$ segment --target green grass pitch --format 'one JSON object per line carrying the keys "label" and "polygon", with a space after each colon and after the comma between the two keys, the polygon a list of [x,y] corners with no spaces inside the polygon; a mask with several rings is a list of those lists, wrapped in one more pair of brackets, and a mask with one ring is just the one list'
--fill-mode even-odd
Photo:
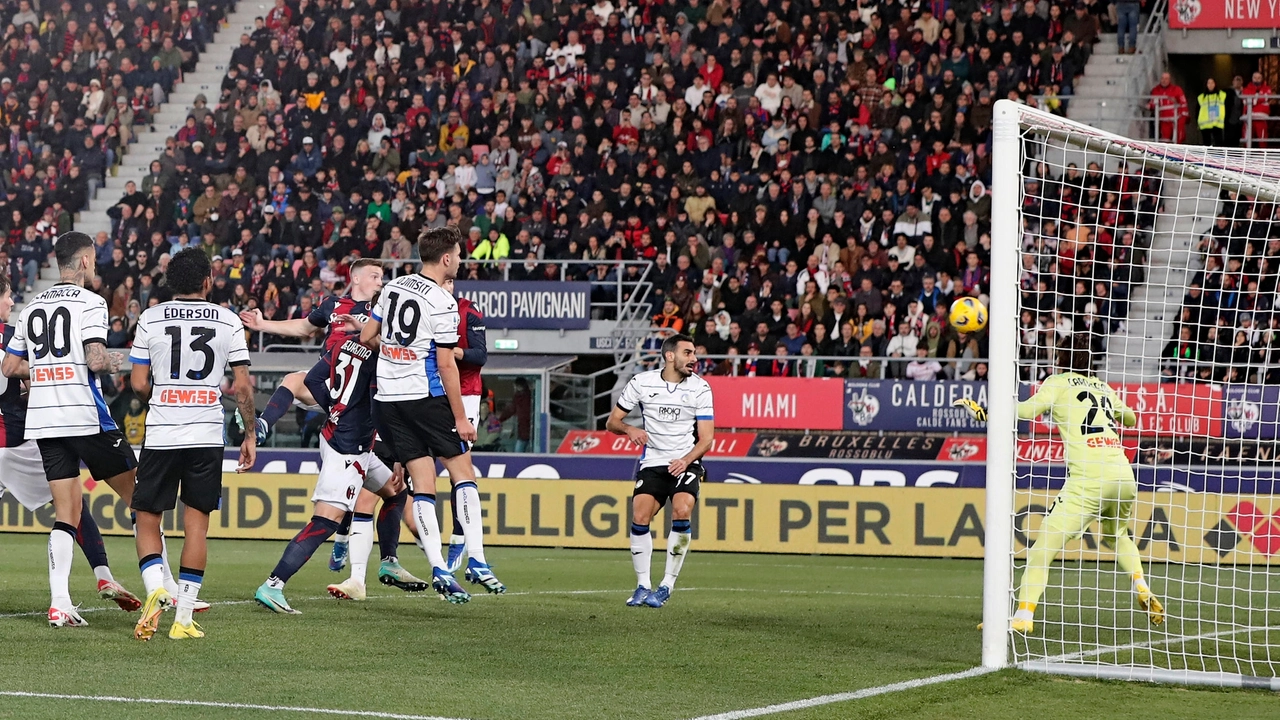
{"label": "green grass pitch", "polygon": [[[505,597],[477,596],[466,606],[450,606],[431,593],[410,595],[372,583],[369,602],[338,602],[323,590],[340,576],[327,571],[324,548],[285,590],[301,616],[277,616],[247,601],[276,561],[283,542],[213,541],[204,597],[216,606],[200,620],[209,634],[204,641],[173,642],[164,636],[172,617],[166,614],[156,639],[144,644],[131,638],[135,618],[97,600],[84,558],[77,555],[71,594],[89,610],[87,628],[51,630],[42,616],[48,602],[45,535],[0,535],[0,691],[175,699],[502,720],[681,719],[860,689],[969,669],[979,661],[980,561],[699,554],[694,547],[672,601],[662,610],[624,607],[634,581],[626,552],[497,548],[488,554],[510,591]],[[770,716],[790,720],[845,718],[1276,718],[1277,698],[1270,693],[1079,681],[1008,671],[992,675]],[[0,696],[0,718],[147,718],[298,718],[331,716],[275,711],[117,704],[95,701]],[[108,538],[115,574],[134,592],[141,589],[130,539]],[[425,562],[410,545],[406,567],[425,575]],[[655,554],[655,579],[661,571],[661,553]]]}

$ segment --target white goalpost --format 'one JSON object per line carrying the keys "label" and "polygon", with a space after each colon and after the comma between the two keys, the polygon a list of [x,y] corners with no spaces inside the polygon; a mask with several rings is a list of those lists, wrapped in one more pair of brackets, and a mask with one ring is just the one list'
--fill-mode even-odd
{"label": "white goalpost", "polygon": [[[982,665],[1087,677],[1280,690],[1280,574],[1280,519],[1280,463],[1280,160],[1280,152],[1182,146],[1125,138],[1003,99],[995,105],[992,162],[990,356]],[[1019,422],[1014,407],[1055,371],[1056,346],[1088,338],[1094,371],[1136,415],[1136,424],[1119,435],[1139,488],[1127,530],[1138,550],[1142,575],[1122,571],[1114,550],[1116,534],[1094,522],[1056,557],[1034,610],[1035,630],[1023,633],[1010,630],[1028,553],[1067,478],[1059,436],[1047,417]],[[1137,606],[1135,597],[1143,582],[1165,604],[1162,618]],[[1120,414],[1106,403],[1098,409],[1120,426]]]}

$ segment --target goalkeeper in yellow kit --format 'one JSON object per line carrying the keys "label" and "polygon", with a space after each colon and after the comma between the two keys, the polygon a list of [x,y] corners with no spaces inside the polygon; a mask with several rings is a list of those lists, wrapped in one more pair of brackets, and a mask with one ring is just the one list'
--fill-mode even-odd
{"label": "goalkeeper in yellow kit", "polygon": [[[1117,432],[1117,421],[1128,427],[1136,426],[1137,416],[1104,381],[1092,376],[1091,354],[1087,336],[1080,335],[1065,341],[1058,351],[1058,372],[1047,379],[1033,396],[1017,405],[1017,418],[1029,421],[1048,412],[1064,444],[1069,476],[1040,529],[1039,536],[1029,551],[1018,594],[1018,607],[1010,627],[1025,634],[1034,630],[1034,611],[1046,585],[1049,567],[1068,542],[1078,538],[1096,520],[1100,521],[1103,546],[1114,550],[1119,567],[1130,576],[1137,603],[1155,626],[1164,623],[1164,608],[1145,582],[1138,550],[1128,529],[1138,486]],[[974,418],[985,422],[986,410],[972,400],[964,399],[953,404],[966,408]]]}

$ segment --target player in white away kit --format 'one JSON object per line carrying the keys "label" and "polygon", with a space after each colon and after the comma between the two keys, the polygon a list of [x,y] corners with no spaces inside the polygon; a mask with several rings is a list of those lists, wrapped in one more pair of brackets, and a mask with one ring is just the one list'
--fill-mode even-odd
{"label": "player in white away kit", "polygon": [[[27,397],[21,381],[12,381],[0,375],[0,498],[8,491],[22,506],[35,513],[53,500],[36,440],[26,440],[24,431],[27,408]],[[80,524],[77,529],[76,539],[93,569],[100,599],[115,601],[124,610],[131,613],[142,605],[135,596],[115,581],[110,569],[101,533],[88,507],[88,497],[83,495]],[[0,274],[0,353],[14,333],[14,327],[8,324],[14,303],[7,278]]]}
{"label": "player in white away kit", "polygon": [[461,235],[455,226],[423,230],[418,247],[423,266],[420,273],[402,276],[388,283],[361,334],[362,343],[380,347],[376,398],[384,431],[380,433],[411,478],[413,486],[413,512],[425,552],[433,570],[432,587],[452,603],[468,602],[469,596],[448,570],[442,552],[439,524],[435,509],[435,459],[439,457],[456,486],[455,502],[460,503],[464,536],[471,551],[466,577],[495,593],[506,591],[485,561],[483,551],[481,511],[468,442],[476,440],[476,431],[467,418],[461,394],[458,368],[452,350],[459,344],[457,300],[441,285],[456,276],[461,259]]}
{"label": "player in white away kit", "polygon": [[83,504],[80,465],[82,460],[96,480],[105,482],[128,503],[133,499],[135,456],[109,412],[96,373],[118,371],[124,356],[106,351],[108,312],[104,298],[84,287],[94,277],[96,266],[93,240],[83,233],[70,231],[57,238],[54,249],[62,281],[33,297],[22,312],[0,369],[8,379],[30,379],[26,437],[37,441],[55,507],[55,523],[50,535],[48,551],[51,597],[48,619],[53,627],[86,625],[71,603],[68,587],[73,549]]}
{"label": "player in white away kit", "polygon": [[[168,636],[173,639],[200,638],[205,634],[191,618],[207,562],[207,533],[210,513],[219,507],[222,490],[223,433],[224,418],[221,385],[228,367],[232,368],[237,409],[247,427],[253,424],[255,412],[248,368],[250,363],[243,324],[235,312],[205,300],[212,287],[210,260],[199,248],[191,248],[174,255],[166,273],[167,285],[174,294],[173,299],[149,308],[140,315],[130,357],[134,392],[150,404],[132,504],[137,516],[135,527],[137,550],[147,596],[134,636],[147,641],[156,633],[160,614],[175,602],[163,584],[160,527],[163,512],[174,509],[180,494],[184,507],[184,539],[179,575],[176,617]],[[253,433],[245,433],[237,473],[253,467],[257,443]]]}
{"label": "player in white away kit", "polygon": [[[697,363],[694,343],[688,335],[678,334],[665,339],[661,349],[663,368],[637,374],[628,382],[606,424],[606,429],[616,434],[625,435],[636,445],[643,447],[632,503],[631,552],[638,585],[627,605],[661,608],[670,596],[690,546],[690,520],[705,472],[700,460],[711,449],[714,433],[713,395],[708,383],[693,373]],[[665,575],[658,589],[650,590],[650,569],[653,544],[649,526],[653,518],[670,498],[672,505],[672,520],[668,543]],[[624,419],[638,405],[642,411],[644,429],[627,424]]]}

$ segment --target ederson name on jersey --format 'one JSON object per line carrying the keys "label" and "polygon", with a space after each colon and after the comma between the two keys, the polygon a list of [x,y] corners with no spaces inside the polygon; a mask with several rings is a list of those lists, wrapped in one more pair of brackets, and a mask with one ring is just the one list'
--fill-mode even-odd
{"label": "ederson name on jersey", "polygon": [[148,308],[140,316],[130,358],[131,363],[151,365],[153,389],[146,426],[145,447],[156,451],[195,447],[223,447],[224,414],[221,385],[228,367],[250,364],[243,325],[235,312],[203,300],[176,299]]}

